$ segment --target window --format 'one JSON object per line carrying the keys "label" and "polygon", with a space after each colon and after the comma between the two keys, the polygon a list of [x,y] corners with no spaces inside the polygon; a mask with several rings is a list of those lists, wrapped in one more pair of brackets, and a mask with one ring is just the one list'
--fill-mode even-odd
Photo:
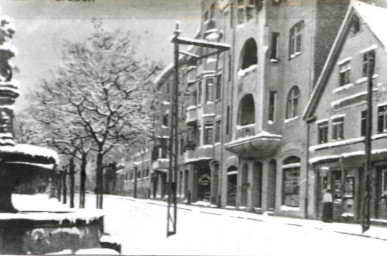
{"label": "window", "polygon": [[180,154],[183,154],[184,152],[184,139],[180,139]]}
{"label": "window", "polygon": [[242,126],[251,124],[255,123],[255,107],[254,100],[252,94],[247,94],[241,99],[239,107],[238,124]]}
{"label": "window", "polygon": [[228,56],[228,81],[231,81],[232,75],[232,58],[230,53]]}
{"label": "window", "polygon": [[197,105],[201,105],[201,104],[202,98],[201,100],[202,94],[202,84],[201,80],[198,84],[197,97]]}
{"label": "window", "polygon": [[196,147],[196,143],[197,139],[196,140],[197,133],[196,126],[189,126],[188,128],[187,137],[187,141],[185,147],[186,150],[192,150]]}
{"label": "window", "polygon": [[201,145],[200,141],[201,143],[201,126],[198,126],[196,132],[196,145],[200,146]]}
{"label": "window", "polygon": [[210,10],[210,19],[214,19],[215,15],[215,3],[211,5]]}
{"label": "window", "polygon": [[352,20],[351,29],[352,34],[355,34],[359,32],[360,30],[360,22],[358,17],[357,16],[353,16]]}
{"label": "window", "polygon": [[385,106],[379,106],[378,109],[378,118],[377,129],[377,133],[383,133],[387,132],[387,105],[383,105]]}
{"label": "window", "polygon": [[213,100],[213,89],[214,79],[212,78],[206,80],[206,90],[205,94],[206,96],[205,102],[212,102]]}
{"label": "window", "polygon": [[246,8],[246,15],[247,21],[251,20],[253,18],[253,14],[256,2],[255,4],[255,1],[257,0],[248,0],[248,4]]}
{"label": "window", "polygon": [[237,20],[238,24],[242,24],[244,21],[244,0],[238,0],[237,11]]}
{"label": "window", "polygon": [[298,116],[298,105],[300,94],[299,89],[297,86],[293,86],[289,92],[288,95],[287,100],[286,115],[286,119],[288,119],[293,118]]}
{"label": "window", "polygon": [[221,99],[221,90],[222,80],[222,76],[220,73],[217,77],[216,83],[216,87],[215,98],[217,100]]}
{"label": "window", "polygon": [[271,61],[275,61],[279,59],[278,54],[279,56],[279,33],[275,32],[272,32],[271,41]]}
{"label": "window", "polygon": [[275,110],[276,100],[277,92],[275,91],[270,91],[269,94],[269,98],[268,121],[272,121],[272,123],[275,119]]}
{"label": "window", "polygon": [[365,111],[361,111],[361,132],[360,130],[361,136],[365,136],[366,134],[366,124],[367,114],[367,110],[363,110]]}
{"label": "window", "polygon": [[209,19],[209,15],[208,11],[205,11],[203,15],[204,21],[208,21]]}
{"label": "window", "polygon": [[162,124],[164,126],[168,126],[168,118],[169,114],[167,113],[163,115]]}
{"label": "window", "polygon": [[240,69],[245,69],[253,65],[255,65],[258,63],[257,52],[257,47],[256,42],[253,38],[249,38],[245,43],[242,49],[242,54]]}
{"label": "window", "polygon": [[208,145],[213,143],[213,125],[205,125],[204,128],[204,144],[207,145]]}
{"label": "window", "polygon": [[302,21],[301,21],[296,24],[290,29],[290,41],[289,52],[290,58],[293,58],[300,54],[302,50],[302,31],[304,26],[304,22]]}
{"label": "window", "polygon": [[340,65],[339,68],[339,85],[342,86],[350,83],[350,72],[351,68],[350,66],[350,62],[346,62],[346,63]]}
{"label": "window", "polygon": [[281,0],[272,0],[272,5],[275,5],[276,6],[280,4]]}
{"label": "window", "polygon": [[[363,66],[362,73],[363,77],[367,77],[368,75],[369,70],[371,67],[370,59],[372,58],[375,62],[375,51],[373,50],[368,52],[367,52],[363,54]],[[374,61],[373,63],[375,63]],[[373,66],[372,68],[374,68]]]}
{"label": "window", "polygon": [[221,125],[221,120],[217,120],[219,121],[216,121],[216,125],[215,136],[215,142],[220,142]]}
{"label": "window", "polygon": [[336,118],[332,120],[332,139],[335,140],[340,140],[344,139],[344,117],[339,117],[341,118]]}
{"label": "window", "polygon": [[289,157],[283,161],[283,205],[294,207],[298,207],[299,205],[299,189],[300,167],[300,159],[297,157],[291,156],[293,157]]}
{"label": "window", "polygon": [[318,144],[328,143],[328,121],[323,121],[325,122],[318,123]]}

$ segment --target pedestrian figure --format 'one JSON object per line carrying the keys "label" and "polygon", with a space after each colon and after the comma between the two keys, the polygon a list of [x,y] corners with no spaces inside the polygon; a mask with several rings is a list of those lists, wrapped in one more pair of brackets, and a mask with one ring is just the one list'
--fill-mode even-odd
{"label": "pedestrian figure", "polygon": [[333,201],[331,191],[330,189],[327,189],[323,195],[323,209],[322,218],[323,222],[332,222],[333,216]]}

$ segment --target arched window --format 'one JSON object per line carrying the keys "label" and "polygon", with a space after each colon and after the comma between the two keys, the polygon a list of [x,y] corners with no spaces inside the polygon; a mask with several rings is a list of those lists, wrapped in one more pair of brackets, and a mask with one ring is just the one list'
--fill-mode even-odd
{"label": "arched window", "polygon": [[238,124],[242,126],[255,123],[255,106],[253,97],[251,94],[247,94],[241,99],[239,107]]}
{"label": "arched window", "polygon": [[298,109],[300,93],[298,86],[293,86],[290,90],[287,97],[286,114],[286,119],[288,119],[293,118],[298,116]]}
{"label": "arched window", "polygon": [[242,50],[241,58],[241,62],[240,69],[242,69],[242,70],[247,68],[258,63],[257,52],[257,46],[256,42],[253,38],[249,38],[245,43]]}
{"label": "arched window", "polygon": [[299,207],[299,199],[300,169],[301,165],[300,162],[300,158],[294,156],[290,156],[284,160],[282,165],[283,173],[283,183],[282,187],[283,193],[283,205],[294,207]]}

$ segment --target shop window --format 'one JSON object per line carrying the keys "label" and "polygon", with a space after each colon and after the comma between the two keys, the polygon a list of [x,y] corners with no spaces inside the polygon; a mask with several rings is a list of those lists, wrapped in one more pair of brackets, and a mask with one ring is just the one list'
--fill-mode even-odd
{"label": "shop window", "polygon": [[216,85],[215,98],[217,100],[221,99],[221,90],[222,80],[222,76],[220,73],[217,77],[216,81]]}
{"label": "shop window", "polygon": [[237,11],[237,20],[238,24],[243,24],[244,20],[244,0],[238,0]]}
{"label": "shop window", "polygon": [[212,102],[213,100],[213,91],[214,79],[212,78],[210,78],[206,80],[206,87],[205,96],[206,96],[205,100],[206,104],[208,102]]}
{"label": "shop window", "polygon": [[344,117],[339,117],[341,118],[336,118],[332,120],[332,139],[335,140],[340,140],[344,139]]}
{"label": "shop window", "polygon": [[268,121],[270,121],[274,122],[275,118],[275,110],[276,102],[277,92],[275,91],[270,91],[269,94],[269,102],[268,117]]}
{"label": "shop window", "polygon": [[272,62],[275,62],[279,60],[279,33],[275,32],[272,32],[271,41],[271,56],[270,58]]}
{"label": "shop window", "polygon": [[207,145],[213,144],[213,125],[205,125],[204,128],[204,144]]}
{"label": "shop window", "polygon": [[367,114],[367,110],[363,110],[365,111],[361,111],[361,127],[360,134],[361,136],[365,136],[366,134],[366,126]]}
{"label": "shop window", "polygon": [[378,109],[378,118],[377,129],[377,133],[383,133],[387,132],[387,105],[383,105],[385,106],[379,106]]}
{"label": "shop window", "polygon": [[381,170],[381,183],[380,181],[381,187],[381,196],[385,198],[387,197],[387,169],[385,168]]}
{"label": "shop window", "polygon": [[286,119],[289,119],[294,118],[298,116],[298,108],[300,93],[298,86],[293,86],[290,90],[287,97],[286,114]]}
{"label": "shop window", "polygon": [[258,63],[257,52],[257,46],[256,42],[253,38],[249,38],[245,43],[242,49],[241,63],[240,67],[242,70],[247,68]]}
{"label": "shop window", "polygon": [[341,199],[342,195],[342,175],[341,171],[332,171],[331,173],[332,189],[333,199]]}
{"label": "shop window", "polygon": [[318,144],[328,143],[328,121],[325,121],[323,122],[318,123]]}
{"label": "shop window", "polygon": [[220,138],[221,126],[221,120],[217,120],[216,122],[215,135],[215,142],[220,142]]}
{"label": "shop window", "polygon": [[300,158],[296,157],[293,156],[288,158],[283,161],[283,205],[284,205],[292,207],[298,207],[299,205],[299,189],[300,167]]}
{"label": "shop window", "polygon": [[350,73],[351,69],[350,62],[346,62],[346,63],[340,65],[339,68],[339,85],[342,86],[350,83]]}
{"label": "shop window", "polygon": [[353,198],[354,196],[354,188],[355,178],[351,176],[345,178],[344,187],[344,197],[347,198]]}
{"label": "shop window", "polygon": [[290,58],[293,58],[299,55],[302,51],[302,33],[304,25],[304,21],[301,21],[297,23],[290,29],[289,48],[289,54]]}
{"label": "shop window", "polygon": [[370,67],[370,61],[371,57],[375,62],[375,51],[373,50],[368,52],[367,52],[363,54],[362,72],[363,77],[367,77]]}
{"label": "shop window", "polygon": [[253,97],[251,94],[247,94],[241,99],[239,107],[238,124],[242,126],[255,123],[255,106]]}

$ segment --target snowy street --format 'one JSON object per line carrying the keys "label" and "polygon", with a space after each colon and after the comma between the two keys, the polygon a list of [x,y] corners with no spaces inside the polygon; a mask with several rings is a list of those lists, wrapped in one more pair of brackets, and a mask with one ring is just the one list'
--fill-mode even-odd
{"label": "snowy street", "polygon": [[[358,229],[358,225],[350,225],[335,223],[321,224],[321,228],[305,225],[305,220],[303,227],[296,224],[285,224],[287,218],[272,217],[221,209],[212,209],[192,206],[180,205],[178,211],[177,235],[166,238],[166,210],[165,203],[124,197],[110,196],[104,196],[105,231],[122,242],[122,254],[185,255],[301,255],[370,255],[384,255],[387,244],[385,240],[342,234],[331,231],[336,227],[343,225]],[[15,206],[22,207],[16,202],[23,197],[29,197],[30,205],[24,205],[23,209],[34,207],[40,204],[40,208],[44,208],[41,204],[49,202],[50,208],[56,204],[55,200],[43,201],[48,200],[46,195],[25,196],[15,195]],[[88,194],[87,199],[87,207],[94,208],[95,203],[95,196]],[[375,229],[384,232],[384,228],[371,227]]]}

